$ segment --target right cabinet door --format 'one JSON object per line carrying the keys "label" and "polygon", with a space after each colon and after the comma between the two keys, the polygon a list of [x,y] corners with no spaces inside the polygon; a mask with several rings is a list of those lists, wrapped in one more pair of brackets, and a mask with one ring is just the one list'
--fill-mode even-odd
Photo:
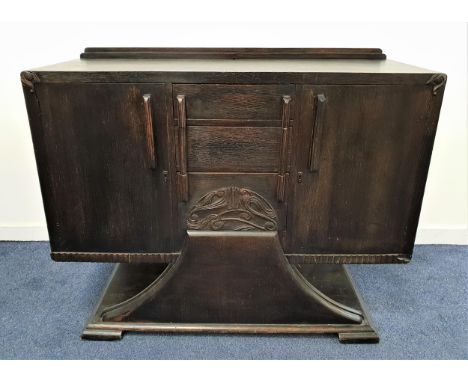
{"label": "right cabinet door", "polygon": [[349,86],[298,86],[297,128],[293,132],[294,171],[291,175],[287,253],[411,253],[413,245],[435,133],[442,94],[432,95],[432,87],[420,85],[357,85]]}

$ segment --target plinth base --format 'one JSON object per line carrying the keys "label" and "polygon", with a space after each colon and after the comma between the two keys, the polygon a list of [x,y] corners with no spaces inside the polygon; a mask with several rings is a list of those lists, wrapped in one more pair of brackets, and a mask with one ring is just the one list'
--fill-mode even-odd
{"label": "plinth base", "polygon": [[121,339],[124,331],[144,332],[291,334],[338,334],[340,342],[378,342],[379,338],[372,326],[359,296],[345,267],[341,265],[289,265],[283,253],[276,233],[238,233],[222,236],[207,232],[188,233],[186,249],[174,264],[120,264],[116,266],[100,301],[82,335],[82,339],[108,340]]}

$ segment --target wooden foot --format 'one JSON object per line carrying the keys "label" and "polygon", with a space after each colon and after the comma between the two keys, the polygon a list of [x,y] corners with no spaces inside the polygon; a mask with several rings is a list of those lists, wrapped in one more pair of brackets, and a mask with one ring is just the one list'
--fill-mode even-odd
{"label": "wooden foot", "polygon": [[339,341],[342,343],[377,343],[379,342],[379,338],[378,334],[374,331],[370,331],[366,332],[346,332],[338,333]]}
{"label": "wooden foot", "polygon": [[[84,338],[106,339],[106,333],[122,331],[175,332],[268,333],[300,333],[304,334],[323,333],[340,333],[340,341],[346,341],[353,336],[357,339],[371,338],[369,333],[376,335],[370,324],[361,302],[344,267],[340,265],[290,265],[284,255],[276,232],[233,232],[189,231],[186,246],[176,262],[168,265],[156,264],[122,264],[117,266],[98,307],[83,333]],[[115,339],[111,333],[109,339]]]}
{"label": "wooden foot", "polygon": [[93,340],[121,340],[123,335],[123,334],[122,330],[118,330],[116,329],[112,330],[108,329],[91,329],[85,328],[85,329],[82,333],[81,337],[82,339]]}

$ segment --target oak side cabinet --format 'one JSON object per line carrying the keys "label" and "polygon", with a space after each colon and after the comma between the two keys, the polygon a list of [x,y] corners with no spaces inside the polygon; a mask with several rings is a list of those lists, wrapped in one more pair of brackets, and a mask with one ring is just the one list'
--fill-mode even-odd
{"label": "oak side cabinet", "polygon": [[81,337],[91,339],[120,339],[124,331],[258,333],[337,333],[341,342],[378,341],[378,336],[343,264],[408,263],[411,257],[446,79],[444,74],[387,60],[381,49],[275,49],[87,48],[80,59],[20,73],[29,117],[52,251],[54,261],[118,262],[100,301]]}

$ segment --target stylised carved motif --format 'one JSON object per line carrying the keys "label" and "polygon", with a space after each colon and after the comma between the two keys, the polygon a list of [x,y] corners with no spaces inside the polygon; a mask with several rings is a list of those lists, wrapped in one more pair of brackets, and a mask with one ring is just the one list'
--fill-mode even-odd
{"label": "stylised carved motif", "polygon": [[447,80],[447,76],[445,74],[439,73],[438,74],[434,74],[426,83],[428,85],[432,85],[433,87],[432,91],[433,95],[437,95],[437,93],[438,89],[445,85],[445,84]]}
{"label": "stylised carved motif", "polygon": [[212,191],[206,194],[193,206],[189,212],[187,224],[187,229],[202,230],[221,230],[244,231],[258,230],[265,231],[273,231],[278,229],[278,219],[275,211],[268,201],[254,191],[248,189],[231,186]]}
{"label": "stylised carved motif", "polygon": [[34,84],[40,81],[39,77],[35,73],[27,71],[23,71],[22,73],[21,71],[21,82],[30,89],[30,92],[33,93],[34,91]]}

